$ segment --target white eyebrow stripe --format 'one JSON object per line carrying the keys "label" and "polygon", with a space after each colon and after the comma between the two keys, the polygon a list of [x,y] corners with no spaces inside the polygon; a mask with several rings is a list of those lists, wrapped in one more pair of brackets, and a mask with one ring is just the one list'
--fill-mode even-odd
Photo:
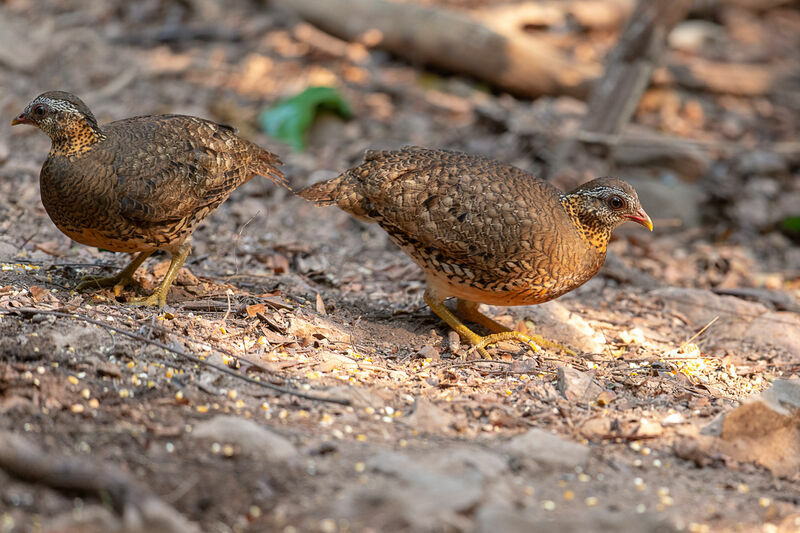
{"label": "white eyebrow stripe", "polygon": [[70,113],[75,114],[80,114],[78,110],[70,103],[64,100],[54,100],[46,97],[44,98],[38,98],[33,102],[32,107],[39,103],[45,104],[52,109],[56,110]]}

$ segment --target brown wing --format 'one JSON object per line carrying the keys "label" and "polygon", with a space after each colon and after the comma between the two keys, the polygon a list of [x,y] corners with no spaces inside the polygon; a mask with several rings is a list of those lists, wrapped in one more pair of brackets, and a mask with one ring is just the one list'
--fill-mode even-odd
{"label": "brown wing", "polygon": [[554,245],[554,227],[568,223],[559,201],[560,191],[545,181],[510,165],[479,156],[455,152],[409,147],[400,151],[388,152],[369,152],[363,164],[345,173],[346,180],[354,184],[369,217],[380,223],[401,245],[407,241],[412,247],[425,250],[426,255],[439,254],[439,261],[454,262],[475,270],[506,270],[504,263],[522,260],[535,265],[552,253]]}
{"label": "brown wing", "polygon": [[286,186],[284,176],[272,165],[281,164],[276,156],[237,136],[232,128],[197,118],[178,115],[163,115],[131,118],[111,123],[104,127],[108,143],[115,144],[117,149],[107,151],[114,154],[113,167],[116,171],[116,189],[122,214],[140,224],[147,223],[156,225],[185,218],[205,209],[214,209],[228,197],[233,190],[258,173]]}

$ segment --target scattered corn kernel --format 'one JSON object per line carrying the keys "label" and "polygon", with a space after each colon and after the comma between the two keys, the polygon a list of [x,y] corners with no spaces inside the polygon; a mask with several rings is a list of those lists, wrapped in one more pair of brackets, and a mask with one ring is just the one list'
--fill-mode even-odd
{"label": "scattered corn kernel", "polygon": [[590,507],[595,506],[598,504],[598,498],[593,496],[592,496],[585,498],[585,504]]}
{"label": "scattered corn kernel", "polygon": [[95,398],[93,398],[89,400],[89,406],[94,409],[97,409],[99,406],[99,400]]}
{"label": "scattered corn kernel", "polygon": [[68,375],[68,380],[71,384],[76,385],[78,385],[79,381],[77,377],[70,375],[69,377]]}
{"label": "scattered corn kernel", "polygon": [[83,398],[88,400],[91,396],[91,393],[89,389],[88,388],[84,388],[81,392],[81,395]]}
{"label": "scattered corn kernel", "polygon": [[80,413],[84,412],[84,406],[81,404],[74,404],[73,406],[72,404],[71,411],[74,413]]}

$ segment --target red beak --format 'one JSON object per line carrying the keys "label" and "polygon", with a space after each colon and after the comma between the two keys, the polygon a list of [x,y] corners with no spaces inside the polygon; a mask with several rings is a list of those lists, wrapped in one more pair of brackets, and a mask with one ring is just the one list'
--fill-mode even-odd
{"label": "red beak", "polygon": [[653,224],[650,218],[642,208],[635,214],[627,214],[622,216],[647,228],[651,231],[653,231]]}
{"label": "red beak", "polygon": [[24,113],[23,113],[11,121],[11,126],[17,125],[20,124],[32,124],[32,122],[28,119]]}

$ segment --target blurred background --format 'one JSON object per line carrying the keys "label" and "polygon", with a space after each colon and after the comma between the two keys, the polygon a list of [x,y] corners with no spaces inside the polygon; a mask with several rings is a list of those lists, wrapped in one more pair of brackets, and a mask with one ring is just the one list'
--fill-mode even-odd
{"label": "blurred background", "polygon": [[[295,185],[300,187],[358,163],[366,148],[391,148],[412,144],[477,152],[510,162],[567,188],[600,174],[616,174],[634,183],[658,230],[652,238],[637,236],[627,257],[640,255],[637,267],[671,283],[710,286],[797,287],[800,264],[800,185],[798,165],[800,13],[795,2],[776,0],[704,0],[678,2],[670,8],[646,7],[637,15],[646,29],[620,38],[637,5],[633,0],[512,2],[433,0],[411,2],[278,0],[274,2],[201,0],[85,3],[77,1],[5,0],[0,7],[0,111],[11,118],[41,91],[60,89],[82,96],[102,122],[139,114],[184,112],[235,125],[244,135],[280,154]],[[36,131],[0,130],[0,162],[9,204],[0,206],[5,211],[35,192],[35,177],[49,141]],[[605,75],[611,97],[591,93],[591,86]],[[273,194],[265,183],[251,184],[245,196]],[[300,237],[306,222],[287,213]],[[240,224],[256,214],[248,210],[233,220]],[[304,93],[310,87],[331,88],[321,95]],[[289,99],[288,108],[269,111]]]}

